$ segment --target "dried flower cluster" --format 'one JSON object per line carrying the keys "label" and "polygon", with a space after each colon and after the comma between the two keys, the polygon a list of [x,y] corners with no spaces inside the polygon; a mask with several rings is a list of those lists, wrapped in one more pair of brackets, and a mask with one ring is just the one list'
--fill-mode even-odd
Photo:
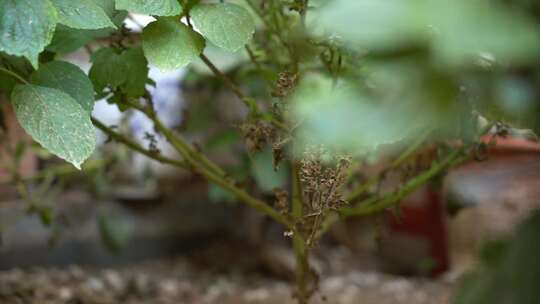
{"label": "dried flower cluster", "polygon": [[321,220],[329,211],[336,210],[347,203],[342,196],[341,190],[346,181],[346,173],[350,163],[350,158],[342,156],[332,157],[327,161],[323,160],[326,151],[321,147],[312,147],[307,149],[301,162],[300,175],[303,190],[304,210],[305,215],[301,224],[303,232],[310,236],[307,240],[308,245],[312,245],[317,231],[319,229]]}
{"label": "dried flower cluster", "polygon": [[278,188],[273,189],[273,190],[275,197],[275,206],[277,210],[283,214],[287,214],[289,211],[289,197],[288,192],[283,189],[279,188]]}
{"label": "dried flower cluster", "polygon": [[280,98],[284,98],[288,96],[292,91],[296,85],[298,79],[297,74],[292,73],[287,71],[279,73],[278,79],[274,88],[274,89],[271,94],[274,97]]}
{"label": "dried flower cluster", "polygon": [[259,120],[254,122],[248,122],[241,125],[240,129],[246,142],[247,150],[252,153],[263,149],[266,143],[271,142],[275,136],[275,130],[268,124]]}

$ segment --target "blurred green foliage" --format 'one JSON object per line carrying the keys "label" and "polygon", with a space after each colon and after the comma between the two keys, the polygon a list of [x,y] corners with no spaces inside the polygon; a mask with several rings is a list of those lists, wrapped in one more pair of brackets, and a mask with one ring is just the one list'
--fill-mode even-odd
{"label": "blurred green foliage", "polygon": [[307,27],[312,37],[331,44],[339,50],[342,63],[340,78],[319,73],[311,73],[303,77],[300,86],[291,99],[298,119],[303,122],[301,132],[306,142],[320,142],[359,153],[374,149],[380,145],[410,138],[427,129],[434,129],[438,139],[462,137],[470,132],[474,125],[469,123],[478,114],[493,120],[499,120],[519,128],[532,128],[539,131],[540,102],[539,98],[540,28],[538,22],[538,5],[525,1],[521,4],[508,1],[427,0],[393,1],[361,0],[357,1],[335,0],[322,3],[318,0]]}
{"label": "blurred green foliage", "polygon": [[491,241],[484,246],[480,254],[481,262],[475,270],[462,279],[459,290],[454,299],[453,304],[486,304],[490,303],[505,304],[533,304],[540,303],[540,290],[538,286],[540,279],[540,263],[538,259],[540,252],[540,211],[536,211],[518,227],[515,237],[509,240]]}

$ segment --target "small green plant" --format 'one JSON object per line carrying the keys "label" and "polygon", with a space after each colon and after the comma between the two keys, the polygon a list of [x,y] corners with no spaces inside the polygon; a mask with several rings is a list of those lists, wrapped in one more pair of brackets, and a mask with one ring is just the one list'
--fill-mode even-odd
{"label": "small green plant", "polygon": [[[538,23],[539,6],[533,1],[456,1],[428,0],[394,1],[368,0],[240,0],[236,1],[172,0],[1,0],[0,5],[0,90],[8,96],[19,123],[34,140],[51,153],[80,168],[96,148],[96,127],[118,143],[158,161],[202,176],[218,188],[283,225],[286,237],[291,237],[297,261],[297,282],[294,294],[300,304],[307,303],[317,289],[317,275],[308,262],[309,253],[328,229],[338,220],[352,216],[365,216],[394,208],[402,198],[451,167],[477,155],[483,146],[479,139],[496,121],[537,130],[540,39]],[[289,182],[274,190],[275,202],[266,202],[243,186],[241,180],[205,155],[204,149],[191,143],[176,130],[166,127],[156,112],[148,87],[154,82],[148,78],[149,63],[164,71],[190,66],[199,60],[213,73],[219,84],[227,88],[244,104],[247,113],[235,129],[246,141],[245,154],[255,156],[271,148],[274,168],[289,168]],[[103,98],[126,113],[141,112],[153,122],[156,133],[166,139],[181,156],[179,160],[163,156],[155,146],[146,147],[92,116],[94,101]],[[389,171],[404,172],[414,155],[427,143],[435,144],[437,152],[425,169],[405,173],[402,184],[392,191],[381,193],[378,186]],[[360,174],[363,163],[376,156],[384,145],[399,143],[400,151],[377,176],[365,178]],[[205,53],[211,47],[247,56],[234,70],[225,72]],[[75,65],[61,60],[62,55],[85,47],[91,54],[91,68],[88,75]],[[122,22],[134,13],[152,16],[156,19],[143,28],[141,33],[131,32]]]}

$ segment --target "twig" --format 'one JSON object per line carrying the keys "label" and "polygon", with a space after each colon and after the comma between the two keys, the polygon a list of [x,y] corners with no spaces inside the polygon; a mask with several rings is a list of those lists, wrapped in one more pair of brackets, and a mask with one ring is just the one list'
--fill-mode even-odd
{"label": "twig", "polygon": [[242,202],[270,217],[277,222],[282,224],[289,229],[294,229],[293,224],[282,214],[264,202],[252,196],[242,189],[238,188],[233,180],[227,177],[224,171],[216,164],[197,151],[192,147],[181,137],[173,133],[173,131],[166,127],[164,125],[154,112],[139,104],[127,101],[127,103],[144,114],[151,120],[152,120],[157,131],[161,133],[173,147],[177,151],[182,155],[184,159],[190,166],[192,170],[208,179],[210,181],[230,192]]}
{"label": "twig", "polygon": [[10,70],[0,66],[0,71],[1,71],[13,77],[19,81],[25,84],[29,84],[29,82],[22,77],[16,73]]}
{"label": "twig", "polygon": [[[306,245],[306,241],[299,231],[294,231],[292,242],[296,261],[296,287],[297,285],[296,296],[300,304],[301,303],[307,303],[309,297],[308,286],[308,282],[310,271],[308,258],[309,256],[309,251]],[[303,216],[303,201],[301,183],[299,176],[299,169],[297,163],[293,163],[291,167],[292,183],[292,215],[296,221],[301,221]]]}
{"label": "twig", "polygon": [[112,139],[118,142],[123,144],[133,150],[161,163],[168,164],[185,169],[189,169],[189,166],[185,162],[168,158],[161,155],[153,151],[146,149],[137,143],[124,136],[121,134],[114,131],[95,118],[93,116],[91,119],[94,126],[95,126],[106,134]]}
{"label": "twig", "polygon": [[247,103],[247,96],[243,94],[243,93],[237,85],[227,76],[223,73],[203,54],[201,54],[200,57],[205,64],[209,67],[211,71],[223,81],[231,90],[235,95],[245,103]]}
{"label": "twig", "polygon": [[387,209],[400,202],[400,200],[417,189],[419,187],[425,184],[427,181],[436,176],[448,168],[464,161],[470,158],[471,154],[464,154],[465,147],[453,151],[443,160],[432,165],[431,168],[411,180],[394,192],[386,194],[381,199],[375,196],[365,200],[352,207],[346,207],[340,210],[340,214],[345,217],[350,216],[372,214]]}
{"label": "twig", "polygon": [[415,142],[405,149],[402,154],[397,157],[388,167],[386,167],[382,173],[374,176],[358,187],[349,194],[346,199],[349,202],[353,202],[362,195],[366,192],[374,185],[379,183],[384,176],[386,172],[395,169],[401,165],[413,155],[423,144],[430,133],[431,132],[427,132],[418,137],[418,138]]}

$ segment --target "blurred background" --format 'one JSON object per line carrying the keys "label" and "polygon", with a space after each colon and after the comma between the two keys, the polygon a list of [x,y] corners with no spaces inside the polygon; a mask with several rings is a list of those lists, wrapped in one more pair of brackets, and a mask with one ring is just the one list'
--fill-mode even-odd
{"label": "blurred background", "polygon": [[[496,127],[482,139],[487,145],[476,158],[448,171],[405,198],[398,208],[368,218],[352,218],[335,225],[315,250],[311,262],[320,275],[320,288],[312,303],[412,303],[452,303],[461,304],[504,303],[539,304],[540,264],[537,259],[540,249],[540,171],[540,145],[535,134],[539,130],[540,98],[540,5],[535,1],[393,1],[311,0],[306,24],[313,41],[328,41],[322,61],[326,67],[308,65],[314,50],[288,30],[288,41],[305,56],[307,75],[290,99],[294,102],[289,111],[302,122],[297,136],[307,143],[315,142],[341,149],[362,160],[348,188],[379,174],[400,149],[429,131],[431,142],[471,140],[477,125],[498,120],[505,128]],[[197,176],[171,168],[134,153],[99,132],[99,148],[80,172],[49,154],[29,139],[18,125],[10,108],[3,104],[0,182],[0,303],[293,303],[288,283],[294,281],[294,255],[282,227],[240,204],[227,192]],[[224,167],[252,193],[274,201],[273,189],[290,183],[286,163],[274,171],[271,146],[248,154],[241,126],[249,111],[200,61],[180,70],[164,73],[149,65],[150,90],[157,113],[167,126],[184,134],[188,140]],[[265,36],[255,36],[251,51],[226,52],[208,44],[203,53],[252,96],[268,101],[267,79],[275,80],[278,68],[270,65],[283,55],[265,52]],[[108,125],[134,137],[141,145],[178,159],[173,149],[155,132],[151,122],[138,113],[127,112],[110,100],[102,99],[95,103],[93,115]],[[439,151],[435,144],[427,145],[402,167],[386,175],[375,191],[385,192],[401,184],[403,177],[427,167]],[[103,41],[74,50],[50,49],[61,54],[61,59],[76,64],[87,73],[91,68],[91,54]],[[124,20],[126,30],[136,36],[153,18],[134,14]],[[6,166],[17,163],[25,187],[13,184]],[[335,84],[338,73],[346,80]],[[253,55],[261,65],[252,65]]]}

